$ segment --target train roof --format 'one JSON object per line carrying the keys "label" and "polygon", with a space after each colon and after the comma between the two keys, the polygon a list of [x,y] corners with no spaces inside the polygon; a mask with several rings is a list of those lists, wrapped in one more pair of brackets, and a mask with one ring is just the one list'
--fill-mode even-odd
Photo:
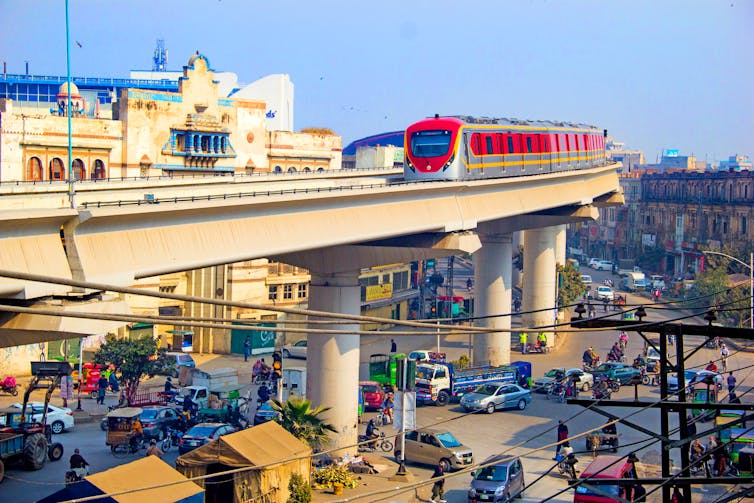
{"label": "train roof", "polygon": [[460,120],[467,124],[492,125],[520,125],[542,127],[563,127],[589,129],[599,129],[595,126],[581,123],[576,123],[561,121],[542,120],[538,121],[530,120],[523,120],[515,118],[508,118],[478,117],[463,115],[452,115],[446,117]]}

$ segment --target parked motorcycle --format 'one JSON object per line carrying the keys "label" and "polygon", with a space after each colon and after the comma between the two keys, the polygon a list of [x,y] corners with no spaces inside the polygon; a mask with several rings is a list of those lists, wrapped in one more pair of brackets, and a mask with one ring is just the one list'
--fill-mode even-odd
{"label": "parked motorcycle", "polygon": [[7,393],[13,396],[18,395],[18,385],[15,378],[11,376],[8,376],[0,382],[0,391]]}

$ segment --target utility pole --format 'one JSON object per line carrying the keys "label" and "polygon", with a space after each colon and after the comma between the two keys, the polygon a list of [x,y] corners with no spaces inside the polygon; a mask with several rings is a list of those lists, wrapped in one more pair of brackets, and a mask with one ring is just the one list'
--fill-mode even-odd
{"label": "utility pole", "polygon": [[447,279],[446,288],[448,299],[448,303],[446,308],[447,310],[446,317],[452,318],[453,292],[454,266],[455,256],[451,255],[448,259],[447,274]]}
{"label": "utility pole", "polygon": [[[716,318],[713,310],[703,315],[707,325],[693,325],[670,322],[643,322],[646,312],[642,306],[635,311],[638,322],[632,320],[586,319],[582,316],[586,311],[581,303],[575,310],[579,318],[571,318],[571,326],[576,329],[585,328],[593,329],[597,328],[636,331],[646,344],[660,354],[660,401],[568,399],[567,403],[587,407],[593,412],[618,421],[661,442],[661,477],[617,480],[589,480],[588,484],[600,486],[609,483],[625,486],[636,484],[651,485],[662,485],[662,501],[669,501],[674,486],[682,491],[685,501],[690,501],[692,485],[719,484],[737,485],[754,483],[754,477],[749,476],[733,477],[708,477],[702,478],[690,476],[689,443],[696,439],[719,433],[721,427],[712,426],[708,430],[689,435],[687,415],[692,409],[706,409],[712,412],[725,409],[746,412],[740,419],[727,423],[727,427],[733,427],[749,419],[754,411],[754,404],[708,403],[703,404],[687,401],[685,376],[685,361],[705,346],[708,341],[718,337],[741,340],[754,340],[754,331],[748,328],[732,328],[712,325]],[[620,419],[602,407],[660,408],[660,429],[659,433],[627,419]],[[667,376],[673,373],[678,375],[678,388],[677,399],[669,398]],[[673,475],[670,455],[672,449],[681,449],[681,472]],[[675,363],[669,358],[667,339],[672,334],[676,336]],[[684,336],[701,336],[705,340],[693,343],[696,347],[691,350],[684,346]],[[674,413],[678,414],[678,433],[671,432],[669,416]],[[655,333],[659,335],[659,347],[646,337],[644,333]],[[672,484],[666,483],[672,478]]]}

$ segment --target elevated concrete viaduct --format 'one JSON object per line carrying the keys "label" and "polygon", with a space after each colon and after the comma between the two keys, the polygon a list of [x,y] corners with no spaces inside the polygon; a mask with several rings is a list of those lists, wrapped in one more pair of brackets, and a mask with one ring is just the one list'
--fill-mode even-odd
{"label": "elevated concrete viaduct", "polygon": [[[364,267],[467,252],[474,253],[477,315],[482,316],[511,311],[511,268],[513,233],[524,229],[524,310],[551,308],[555,305],[555,263],[564,259],[563,225],[570,222],[597,218],[596,206],[623,203],[616,173],[618,164],[583,170],[469,182],[443,182],[387,184],[380,187],[309,191],[185,202],[63,210],[53,210],[30,220],[21,232],[17,227],[29,212],[0,212],[0,256],[6,269],[33,272],[32,254],[55,257],[51,273],[80,280],[123,286],[131,285],[135,279],[264,257],[268,257],[311,270],[310,308],[359,315],[359,270]],[[337,447],[356,444],[359,335],[309,335],[307,394],[315,403],[333,407],[326,418],[338,431],[332,446]],[[509,336],[500,330],[510,329],[510,317],[480,320],[491,331],[475,338],[474,357],[497,364],[509,362]],[[2,278],[0,292],[5,298],[30,299],[45,294],[38,284]],[[545,311],[525,317],[524,325],[551,325],[553,315]],[[64,243],[57,233],[61,224],[64,229]]]}

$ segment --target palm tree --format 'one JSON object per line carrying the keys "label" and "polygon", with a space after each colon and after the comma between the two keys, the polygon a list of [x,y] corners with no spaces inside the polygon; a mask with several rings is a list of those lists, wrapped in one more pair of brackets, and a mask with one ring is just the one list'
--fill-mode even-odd
{"label": "palm tree", "polygon": [[290,433],[310,446],[316,448],[328,438],[328,432],[337,432],[335,427],[321,419],[319,415],[331,409],[323,406],[312,408],[312,402],[302,397],[292,397],[285,403],[273,398],[271,402],[272,409],[279,413],[278,423]]}

